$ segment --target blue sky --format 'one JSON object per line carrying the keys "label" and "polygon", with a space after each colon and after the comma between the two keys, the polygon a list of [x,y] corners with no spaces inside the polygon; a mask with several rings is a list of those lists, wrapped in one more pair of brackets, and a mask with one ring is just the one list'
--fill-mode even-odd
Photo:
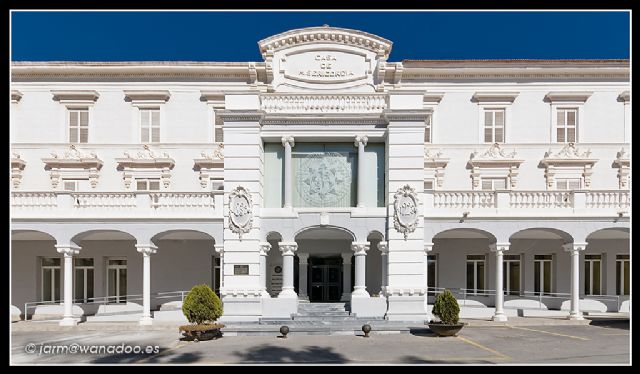
{"label": "blue sky", "polygon": [[566,59],[629,58],[630,38],[630,13],[623,11],[591,11],[554,12],[542,11],[518,12],[388,12],[205,12],[54,12],[14,11],[11,15],[11,55],[13,61],[49,61],[58,60],[93,61],[262,61],[257,45],[258,40],[291,29],[327,24],[331,26],[357,29],[387,38],[394,43],[390,61],[400,61],[406,59],[492,59],[507,58]]}

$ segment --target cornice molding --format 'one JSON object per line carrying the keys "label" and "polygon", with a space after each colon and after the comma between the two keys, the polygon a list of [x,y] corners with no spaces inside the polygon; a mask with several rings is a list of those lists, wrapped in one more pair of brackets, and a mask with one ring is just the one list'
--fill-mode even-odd
{"label": "cornice molding", "polygon": [[554,152],[550,149],[546,152],[542,161],[540,162],[543,164],[551,164],[567,162],[576,163],[585,163],[585,164],[597,162],[597,159],[590,159],[591,151],[588,149],[587,151],[581,152],[576,148],[574,143],[567,143],[563,148],[556,152]]}
{"label": "cornice molding", "polygon": [[258,42],[259,48],[263,59],[267,59],[270,53],[300,45],[324,43],[350,46],[360,48],[371,51],[386,59],[390,54],[393,42],[378,36],[361,31],[343,28],[332,27],[325,25],[320,27],[311,27],[291,30],[263,39]]}
{"label": "cornice molding", "polygon": [[118,164],[118,168],[124,167],[141,168],[155,167],[158,168],[167,168],[171,169],[175,165],[175,161],[165,151],[161,156],[152,151],[148,145],[143,145],[143,150],[136,153],[130,152],[124,152],[124,157],[115,159]]}
{"label": "cornice molding", "polygon": [[206,102],[214,107],[214,109],[225,109],[225,92],[219,91],[201,91],[201,100]]}
{"label": "cornice molding", "polygon": [[556,92],[550,92],[545,95],[544,100],[548,102],[580,102],[584,103],[594,92],[588,91],[579,91],[581,92],[573,91],[558,91]]}
{"label": "cornice molding", "polygon": [[444,93],[440,92],[425,92],[423,95],[423,104],[426,105],[435,105],[439,104],[442,99],[444,95]]}
{"label": "cornice molding", "polygon": [[519,92],[475,92],[472,98],[472,102],[483,103],[513,103],[519,94]]}
{"label": "cornice molding", "polygon": [[51,92],[53,96],[53,101],[60,101],[61,103],[68,102],[85,102],[94,103],[100,97],[99,93],[94,90],[52,90]]}
{"label": "cornice molding", "polygon": [[11,93],[11,102],[14,103],[18,103],[21,99],[23,95],[22,92],[21,92],[17,90],[12,90]]}
{"label": "cornice molding", "polygon": [[628,91],[623,91],[618,97],[618,101],[621,102],[627,103],[630,102],[630,91],[626,90]]}
{"label": "cornice molding", "polygon": [[167,102],[171,96],[170,92],[167,90],[124,90],[125,97],[125,101],[135,102],[138,101],[160,101]]}
{"label": "cornice molding", "polygon": [[260,121],[260,125],[386,125],[387,121],[379,113],[373,114],[333,114],[296,115],[276,114],[266,114]]}
{"label": "cornice molding", "polygon": [[413,109],[409,110],[385,110],[382,115],[389,121],[425,121],[432,114],[432,110],[426,110]]}
{"label": "cornice molding", "polygon": [[248,110],[227,110],[218,111],[216,114],[222,121],[227,122],[260,122],[265,115],[264,111]]}

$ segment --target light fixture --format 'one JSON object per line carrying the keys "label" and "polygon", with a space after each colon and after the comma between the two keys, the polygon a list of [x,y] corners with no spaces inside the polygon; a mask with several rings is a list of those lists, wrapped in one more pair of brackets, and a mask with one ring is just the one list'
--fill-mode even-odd
{"label": "light fixture", "polygon": [[465,211],[462,213],[463,215],[459,222],[462,223],[463,223],[465,218],[467,218],[470,213],[469,211]]}

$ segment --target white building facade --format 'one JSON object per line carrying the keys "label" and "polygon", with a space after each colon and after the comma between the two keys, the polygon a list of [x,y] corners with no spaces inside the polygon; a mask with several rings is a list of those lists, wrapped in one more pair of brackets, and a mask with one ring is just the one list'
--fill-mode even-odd
{"label": "white building facade", "polygon": [[345,302],[357,317],[407,321],[428,320],[434,293],[451,288],[470,314],[477,313],[502,321],[524,309],[555,310],[573,319],[581,319],[583,311],[628,311],[630,300],[630,85],[628,60],[548,60],[388,61],[392,42],[361,31],[323,26],[288,31],[258,42],[263,62],[112,62],[18,62],[12,64],[11,141],[11,314],[16,318],[57,318],[63,326],[120,315],[148,324],[179,317],[179,293],[197,284],[208,284],[223,298],[225,322],[291,318],[305,302]]}

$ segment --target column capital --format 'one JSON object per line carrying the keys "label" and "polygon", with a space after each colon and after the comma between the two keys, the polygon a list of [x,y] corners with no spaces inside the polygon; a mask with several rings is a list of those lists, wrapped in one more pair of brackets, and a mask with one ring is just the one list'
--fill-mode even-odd
{"label": "column capital", "polygon": [[222,244],[214,244],[214,248],[215,252],[222,256],[224,252],[224,245]]}
{"label": "column capital", "polygon": [[424,250],[425,254],[432,251],[434,246],[434,243],[424,243]]}
{"label": "column capital", "polygon": [[358,147],[361,142],[363,146],[366,146],[368,141],[368,137],[365,135],[358,135],[355,137],[354,146],[357,147]]}
{"label": "column capital", "polygon": [[295,242],[280,242],[278,245],[281,252],[282,252],[282,256],[293,256],[297,250],[299,245]]}
{"label": "column capital", "polygon": [[270,250],[272,247],[270,243],[266,242],[261,242],[258,244],[259,254],[262,256],[267,256],[267,254]]}
{"label": "column capital", "polygon": [[66,256],[73,256],[79,254],[79,253],[81,249],[82,248],[72,243],[67,244],[55,245],[57,252]]}
{"label": "column capital", "polygon": [[358,256],[359,255],[366,255],[366,253],[370,248],[370,246],[368,242],[364,242],[360,243],[356,242],[352,242],[351,247],[352,251],[354,251],[354,255]]}
{"label": "column capital", "polygon": [[290,136],[283,136],[281,139],[283,147],[284,145],[285,147],[288,143],[292,148],[295,146],[295,142],[294,137]]}
{"label": "column capital", "polygon": [[589,243],[567,243],[563,245],[564,251],[571,252],[572,256],[574,254],[578,254],[580,250],[581,251],[585,250],[585,249],[588,244]]}
{"label": "column capital", "polygon": [[341,255],[343,259],[343,265],[345,264],[349,264],[351,263],[351,259],[353,255],[353,254],[348,252],[346,253],[341,253]]}
{"label": "column capital", "polygon": [[298,253],[297,255],[299,260],[299,264],[306,264],[308,263],[309,253]]}
{"label": "column capital", "polygon": [[489,245],[489,248],[491,252],[496,252],[496,253],[500,252],[501,253],[505,251],[508,251],[510,247],[510,243],[493,243]]}
{"label": "column capital", "polygon": [[143,254],[144,255],[149,256],[147,255],[155,254],[157,251],[157,246],[156,246],[152,244],[148,243],[146,244],[136,244],[135,246],[138,252]]}
{"label": "column capital", "polygon": [[381,251],[382,255],[387,255],[388,253],[388,242],[386,241],[382,241],[377,244],[377,248]]}

